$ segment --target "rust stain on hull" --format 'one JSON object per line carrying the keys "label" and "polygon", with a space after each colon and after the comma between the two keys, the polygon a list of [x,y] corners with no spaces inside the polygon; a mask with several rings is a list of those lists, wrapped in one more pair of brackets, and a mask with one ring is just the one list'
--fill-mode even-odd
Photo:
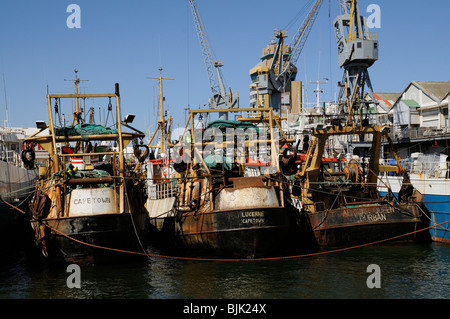
{"label": "rust stain on hull", "polygon": [[225,211],[205,213],[200,216],[194,216],[194,214],[187,214],[183,216],[179,226],[181,240],[187,246],[198,250],[211,251],[215,250],[221,254],[253,258],[257,256],[266,256],[275,253],[280,250],[289,245],[290,219],[289,212],[279,208],[274,209],[256,210],[245,210]]}
{"label": "rust stain on hull", "polygon": [[[160,242],[170,243],[184,251],[203,253],[214,256],[242,258],[252,258],[284,255],[288,252],[297,252],[309,250],[312,245],[304,239],[303,234],[310,234],[310,240],[313,236],[310,226],[305,222],[306,216],[302,220],[300,212],[286,201],[279,189],[264,183],[268,181],[262,177],[250,178],[230,178],[232,187],[219,190],[212,197],[204,195],[210,194],[207,180],[182,185],[179,197],[180,207],[176,208],[177,212],[172,216],[163,216],[151,219],[154,230],[161,235]],[[196,205],[187,205],[196,199]]]}
{"label": "rust stain on hull", "polygon": [[[323,246],[337,246],[368,243],[386,239],[412,232],[420,228],[422,223],[422,215],[417,204],[401,204],[394,206],[387,204],[375,204],[373,205],[363,205],[339,209],[322,211],[307,214],[313,228],[318,243]],[[407,236],[398,240],[414,240],[417,236]]]}

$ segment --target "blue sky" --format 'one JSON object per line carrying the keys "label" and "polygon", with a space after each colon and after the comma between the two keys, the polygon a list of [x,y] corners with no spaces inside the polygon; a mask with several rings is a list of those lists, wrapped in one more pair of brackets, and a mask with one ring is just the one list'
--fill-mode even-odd
{"label": "blue sky", "polygon": [[[81,90],[90,93],[113,92],[115,82],[120,82],[122,113],[133,113],[138,116],[133,125],[144,132],[153,131],[156,121],[157,81],[146,79],[147,76],[159,76],[158,68],[163,67],[163,76],[177,79],[165,82],[164,93],[169,112],[174,118],[174,125],[184,125],[186,107],[196,108],[205,107],[211,92],[187,0],[141,1],[91,0],[0,1],[0,70],[5,80],[10,126],[34,126],[35,120],[46,120],[46,85],[51,93],[72,93],[74,84],[63,81],[74,77],[73,69],[78,68],[80,78],[90,80],[81,84]],[[380,58],[369,71],[375,92],[401,92],[410,81],[450,81],[450,75],[450,25],[448,21],[450,2],[446,0],[395,0],[359,0],[360,10],[367,16],[366,9],[369,4],[378,4],[381,9],[381,28],[370,30],[377,33],[380,44]],[[272,39],[274,28],[284,28],[308,0],[280,0],[276,4],[271,0],[196,0],[215,56],[224,62],[223,73],[228,86],[235,92],[239,92],[241,108],[248,106],[250,77],[248,71],[259,62],[262,50]],[[325,91],[322,99],[328,101],[334,100],[337,82],[341,80],[342,73],[337,64],[337,53],[332,23],[339,12],[339,0],[324,0],[321,11],[298,61],[298,80],[306,81],[309,101],[314,101],[314,85],[309,82],[329,78],[329,84],[322,87]],[[73,2],[81,7],[81,29],[70,29],[66,26],[67,6]],[[0,85],[0,121],[5,120],[5,99],[3,81]],[[288,29],[288,35],[293,36],[301,24],[302,19]],[[85,108],[92,106],[106,108],[107,105],[90,105],[88,100]]]}

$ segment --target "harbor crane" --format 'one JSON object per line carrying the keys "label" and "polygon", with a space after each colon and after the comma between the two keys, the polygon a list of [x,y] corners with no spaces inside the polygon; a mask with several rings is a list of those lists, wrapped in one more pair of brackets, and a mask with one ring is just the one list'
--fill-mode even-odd
{"label": "harbor crane", "polygon": [[[359,118],[362,125],[362,107],[371,104],[379,105],[374,95],[368,70],[378,59],[378,41],[376,35],[370,35],[368,31],[367,18],[360,15],[360,13],[357,0],[340,0],[341,8],[341,14],[335,19],[334,23],[338,52],[338,65],[345,70],[340,85],[340,91],[338,101],[341,113],[347,114],[347,119],[346,124],[353,120],[352,115],[355,111],[359,111]],[[364,99],[368,93],[369,100]],[[364,88],[367,87],[367,92]]]}
{"label": "harbor crane", "polygon": [[[233,94],[230,88],[228,93],[222,73],[221,68],[223,66],[223,62],[218,60],[213,60],[212,53],[211,55],[210,46],[206,34],[196,3],[192,0],[188,0],[190,5],[199,42],[212,92],[213,96],[209,100],[209,109],[222,109],[239,108],[239,98],[238,93]],[[224,112],[219,112],[219,118],[222,120],[228,120],[228,114],[225,110]]]}
{"label": "harbor crane", "polygon": [[275,35],[278,40],[271,65],[269,69],[269,74],[270,84],[272,91],[271,105],[277,110],[281,105],[281,94],[290,91],[290,82],[296,79],[297,69],[295,66],[301,53],[322,5],[323,0],[317,0],[314,4],[305,20],[301,26],[297,31],[288,47],[284,46],[284,40],[287,36],[287,31],[276,30]]}

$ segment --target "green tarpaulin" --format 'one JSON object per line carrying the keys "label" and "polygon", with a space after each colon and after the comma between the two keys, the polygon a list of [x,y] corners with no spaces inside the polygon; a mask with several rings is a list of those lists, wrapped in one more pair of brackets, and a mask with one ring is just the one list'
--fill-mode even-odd
{"label": "green tarpaulin", "polygon": [[243,129],[252,128],[258,131],[258,130],[257,126],[252,123],[246,122],[235,121],[227,120],[218,120],[212,122],[208,124],[207,129],[210,128],[220,128],[218,129],[227,128],[241,128]]}
{"label": "green tarpaulin", "polygon": [[78,125],[59,128],[56,128],[55,131],[56,136],[71,136],[100,135],[113,134],[117,134],[117,129],[112,129],[101,125],[91,124],[76,124]]}
{"label": "green tarpaulin", "polygon": [[205,163],[209,169],[215,169],[219,164],[223,164],[225,170],[231,170],[231,164],[229,159],[225,157],[216,155],[210,155],[204,159]]}

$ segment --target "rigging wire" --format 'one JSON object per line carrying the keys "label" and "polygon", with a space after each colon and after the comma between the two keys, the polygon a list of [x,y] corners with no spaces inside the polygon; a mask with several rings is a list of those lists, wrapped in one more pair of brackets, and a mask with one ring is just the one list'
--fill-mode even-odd
{"label": "rigging wire", "polygon": [[298,23],[302,17],[307,14],[310,10],[309,10],[312,6],[315,1],[316,0],[311,0],[305,4],[296,14],[287,24],[283,29],[283,30],[287,30],[295,24]]}

